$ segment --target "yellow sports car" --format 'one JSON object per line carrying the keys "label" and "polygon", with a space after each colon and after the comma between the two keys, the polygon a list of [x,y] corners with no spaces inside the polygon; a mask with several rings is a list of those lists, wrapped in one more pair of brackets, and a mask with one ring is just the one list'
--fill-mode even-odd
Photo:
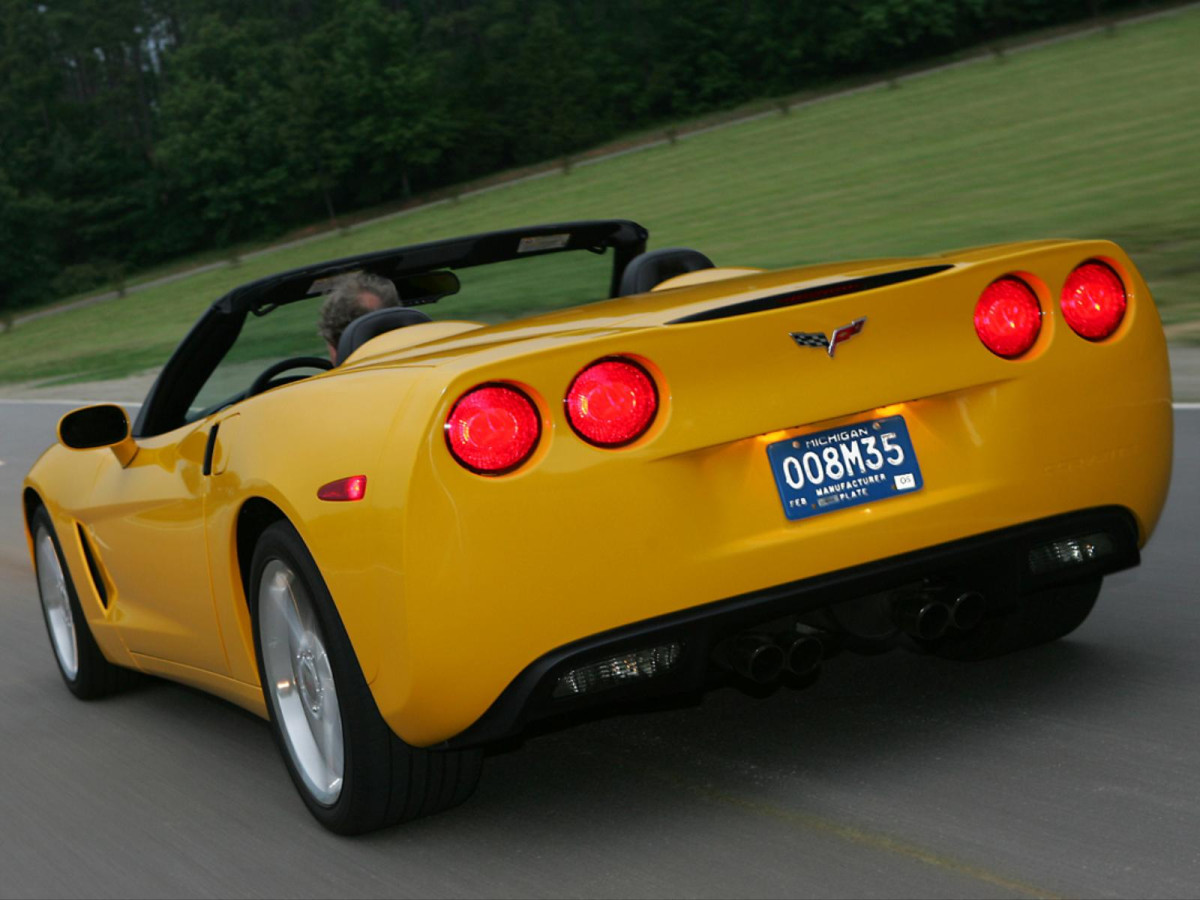
{"label": "yellow sports car", "polygon": [[[138,671],[194,685],[270,719],[291,776],[316,819],[339,833],[361,832],[453,806],[473,791],[486,744],[560,711],[697,688],[715,673],[753,683],[808,683],[832,652],[902,646],[948,658],[977,659],[1059,638],[1085,620],[1106,574],[1136,565],[1162,509],[1171,471],[1172,413],[1165,339],[1148,288],[1127,255],[1111,242],[1058,240],[993,246],[919,258],[846,262],[779,270],[717,267],[693,249],[646,250],[646,230],[617,219],[547,225],[411,246],[314,265],[240,286],[211,306],[165,365],[132,426],[121,406],[99,405],[70,412],[24,484],[24,513],[51,645],[68,688],[84,699],[111,693]],[[498,325],[429,319],[416,306],[453,296],[472,272],[536,269],[535,258],[602,262],[609,299]],[[339,364],[286,351],[288,333],[315,338],[315,308],[335,277],[358,271],[390,280],[403,304],[354,319],[337,344]]]}

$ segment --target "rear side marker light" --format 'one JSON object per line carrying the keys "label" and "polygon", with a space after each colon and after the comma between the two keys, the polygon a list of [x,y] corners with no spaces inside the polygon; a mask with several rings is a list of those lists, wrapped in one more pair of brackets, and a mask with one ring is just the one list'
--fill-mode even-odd
{"label": "rear side marker light", "polygon": [[1108,533],[1096,533],[1083,536],[1069,538],[1041,545],[1030,551],[1028,560],[1030,574],[1037,575],[1072,567],[1112,555],[1116,549],[1116,543]]}
{"label": "rear side marker light", "polygon": [[1127,305],[1127,295],[1123,282],[1111,267],[1099,261],[1092,260],[1082,264],[1073,271],[1065,283],[1060,300],[1063,316],[1072,330],[1085,339],[1096,341],[1103,340],[1115,332],[1123,319]]}
{"label": "rear side marker light", "polygon": [[984,291],[977,302],[974,314],[975,329],[980,340],[992,353],[1007,359],[1014,359],[1026,353],[1034,345],[1040,332],[1042,311],[1036,295],[1030,286],[1016,276],[1005,276],[991,283]]}
{"label": "rear side marker light", "polygon": [[652,377],[641,365],[629,359],[615,357],[596,361],[579,372],[569,386],[565,400],[568,421],[575,432],[586,441],[600,447],[613,448],[627,445],[642,436],[654,421],[658,407],[658,392]]}
{"label": "rear side marker light", "polygon": [[451,454],[464,467],[479,474],[492,476],[504,474],[517,468],[533,454],[541,435],[541,417],[533,401],[522,391],[509,384],[484,384],[471,389],[454,404],[445,424],[445,437]]}
{"label": "rear side marker light", "polygon": [[317,496],[319,500],[338,502],[350,502],[362,500],[365,495],[367,480],[366,475],[356,475],[331,482],[319,488]]}
{"label": "rear side marker light", "polygon": [[556,699],[592,693],[665,674],[676,666],[682,654],[682,645],[676,641],[663,645],[635,650],[612,656],[594,663],[571,670],[559,678],[552,695]]}

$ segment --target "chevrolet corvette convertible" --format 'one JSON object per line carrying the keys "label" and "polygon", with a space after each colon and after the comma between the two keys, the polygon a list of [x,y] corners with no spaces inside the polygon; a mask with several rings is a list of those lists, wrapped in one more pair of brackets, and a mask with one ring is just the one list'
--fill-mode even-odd
{"label": "chevrolet corvette convertible", "polygon": [[[24,483],[23,509],[50,645],[69,690],[95,699],[146,673],[199,687],[267,718],[301,798],[320,823],[339,833],[363,832],[454,806],[476,787],[484,747],[536,721],[586,707],[696,691],[716,680],[806,685],[833,654],[903,647],[949,660],[980,660],[1061,638],[1092,610],[1105,575],[1136,565],[1164,505],[1171,469],[1172,413],[1165,339],[1149,290],[1128,256],[1112,242],[1053,240],[991,246],[925,257],[844,262],[776,270],[718,267],[696,249],[646,250],[647,231],[629,220],[552,224],[415,245],[312,265],[242,285],[214,302],[168,359],[132,424],[121,406],[100,404],[70,412]],[[599,259],[593,302],[495,325],[429,317],[421,306],[469,304],[473,274],[531,270],[550,257],[576,265]],[[358,317],[342,336],[334,366],[316,336],[316,308],[334,278],[356,271],[391,279],[403,304]]]}

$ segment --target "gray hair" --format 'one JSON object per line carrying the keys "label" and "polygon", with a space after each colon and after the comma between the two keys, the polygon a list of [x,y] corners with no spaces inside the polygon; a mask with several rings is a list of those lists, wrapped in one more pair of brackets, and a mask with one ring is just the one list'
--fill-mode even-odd
{"label": "gray hair", "polygon": [[320,308],[318,330],[322,338],[335,348],[341,336],[350,323],[370,310],[363,302],[363,294],[375,295],[380,301],[380,308],[401,306],[395,285],[391,280],[365,272],[354,272],[338,278],[328,293]]}

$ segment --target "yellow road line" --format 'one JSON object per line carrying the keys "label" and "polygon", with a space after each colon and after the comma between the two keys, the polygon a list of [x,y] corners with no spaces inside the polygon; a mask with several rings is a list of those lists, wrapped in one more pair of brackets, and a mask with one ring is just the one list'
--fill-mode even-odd
{"label": "yellow road line", "polygon": [[883,851],[934,867],[948,873],[959,875],[1028,897],[1061,900],[1061,896],[1033,885],[884,834],[873,832],[821,816],[785,808],[768,802],[734,794],[690,781],[675,774],[639,767],[645,773],[708,800],[774,819],[805,830],[832,836],[855,845]]}

